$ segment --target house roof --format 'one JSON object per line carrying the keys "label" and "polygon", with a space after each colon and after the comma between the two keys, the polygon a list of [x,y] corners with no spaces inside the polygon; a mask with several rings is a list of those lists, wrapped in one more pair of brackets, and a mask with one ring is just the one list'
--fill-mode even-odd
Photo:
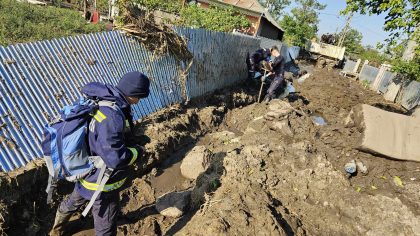
{"label": "house roof", "polygon": [[222,2],[241,8],[253,11],[260,13],[262,13],[264,12],[264,8],[255,0],[218,0],[216,1]]}
{"label": "house roof", "polygon": [[215,4],[230,5],[240,9],[240,10],[244,10],[248,12],[251,12],[259,16],[263,16],[264,17],[276,27],[284,31],[278,24],[274,18],[272,16],[258,1],[259,0],[198,0],[198,2],[212,3]]}

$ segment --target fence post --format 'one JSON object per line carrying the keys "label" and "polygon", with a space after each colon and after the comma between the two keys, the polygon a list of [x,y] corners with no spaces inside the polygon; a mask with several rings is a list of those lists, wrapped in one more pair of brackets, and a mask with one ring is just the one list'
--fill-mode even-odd
{"label": "fence post", "polygon": [[359,66],[361,62],[361,59],[358,59],[356,63],[355,67],[354,67],[352,72],[356,74],[358,70]]}

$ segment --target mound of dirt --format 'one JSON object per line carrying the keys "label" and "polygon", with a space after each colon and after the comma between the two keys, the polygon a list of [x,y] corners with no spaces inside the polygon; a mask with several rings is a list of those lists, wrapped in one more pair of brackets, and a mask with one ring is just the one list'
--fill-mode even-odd
{"label": "mound of dirt", "polygon": [[[175,106],[156,113],[142,121],[137,133],[150,135],[152,142],[146,145],[148,159],[134,171],[131,177],[134,181],[121,194],[122,214],[118,222],[118,233],[122,235],[420,235],[420,163],[396,161],[358,151],[356,147],[361,134],[355,127],[345,127],[344,121],[353,106],[359,104],[371,104],[378,107],[386,103],[380,95],[363,89],[357,82],[339,77],[338,72],[315,69],[312,76],[296,86],[298,93],[287,101],[273,101],[269,104],[251,104],[258,93],[258,88],[232,91],[219,91],[214,95],[192,101],[188,106]],[[44,195],[39,191],[35,195],[32,190],[31,195],[36,196],[37,200],[27,195],[15,196],[14,207],[14,224],[0,226],[9,228],[7,234],[27,234],[31,229],[43,235],[51,227],[55,209],[43,207]],[[182,177],[180,166],[182,159],[195,146],[203,146],[212,153],[210,166],[193,181]],[[156,199],[163,193],[172,193],[191,190],[191,202],[179,218],[165,217],[156,210]],[[365,165],[368,171],[347,177],[343,167],[351,160]],[[93,235],[93,224],[82,224],[92,219],[83,220],[75,219],[77,228],[74,235]],[[312,117],[320,117],[327,122],[321,125]],[[383,108],[397,109],[399,107],[383,105]]]}

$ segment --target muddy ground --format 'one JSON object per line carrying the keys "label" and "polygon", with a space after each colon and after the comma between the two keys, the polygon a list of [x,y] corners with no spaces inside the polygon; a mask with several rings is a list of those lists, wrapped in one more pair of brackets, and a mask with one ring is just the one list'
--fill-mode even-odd
{"label": "muddy ground", "polygon": [[[383,100],[382,96],[363,88],[360,83],[339,76],[338,72],[310,68],[314,74],[301,84],[294,83],[298,92],[296,96],[283,100],[290,103],[273,101],[269,104],[254,103],[258,88],[248,86],[239,89],[219,91],[205,99],[199,99],[186,106],[175,106],[157,113],[142,121],[138,132],[148,134],[153,142],[145,146],[150,154],[148,161],[137,167],[133,174],[133,182],[121,194],[122,213],[118,223],[118,235],[352,235],[420,235],[420,163],[392,160],[358,151],[355,146],[361,135],[353,128],[346,128],[343,123],[352,106],[363,103],[402,113],[406,111]],[[44,205],[45,195],[40,191],[28,200],[19,200],[13,220],[6,223],[6,233],[10,235],[45,235],[51,226],[55,209],[49,209]],[[196,145],[203,145],[212,152],[212,163],[209,169],[194,181],[182,177],[179,166],[184,156]],[[183,190],[192,191],[191,205],[181,218],[164,217],[157,212],[154,205],[158,197],[165,193]],[[83,219],[75,215],[68,229],[70,234],[81,235],[94,235],[92,218]],[[363,162],[368,168],[368,173],[347,177],[343,166],[352,159]],[[328,124],[321,126],[314,124],[312,116],[322,116]],[[71,186],[61,186],[61,195],[71,191]],[[282,117],[272,116],[273,109],[282,111]],[[402,180],[402,186],[394,182],[395,176]],[[0,218],[0,226],[5,221]]]}

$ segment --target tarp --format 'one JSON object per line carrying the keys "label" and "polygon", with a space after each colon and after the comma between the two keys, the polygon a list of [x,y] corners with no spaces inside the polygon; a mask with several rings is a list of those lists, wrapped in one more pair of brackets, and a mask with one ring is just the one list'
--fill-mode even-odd
{"label": "tarp", "polygon": [[420,137],[420,116],[407,116],[382,110],[378,108],[365,104],[361,104],[354,107],[347,118],[346,122],[346,126],[356,126],[362,133],[362,139],[360,139],[358,149],[371,153],[383,155],[394,159],[415,161],[420,162],[420,147],[419,143]]}

